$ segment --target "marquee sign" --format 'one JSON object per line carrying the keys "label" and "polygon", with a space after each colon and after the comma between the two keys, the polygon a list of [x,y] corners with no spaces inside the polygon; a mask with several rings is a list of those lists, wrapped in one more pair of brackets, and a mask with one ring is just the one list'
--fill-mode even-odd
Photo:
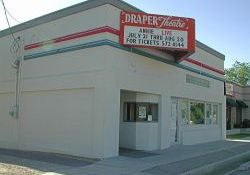
{"label": "marquee sign", "polygon": [[128,12],[122,11],[120,17],[120,44],[130,46],[143,47],[158,48],[166,50],[175,51],[185,51],[186,53],[191,52],[193,53],[195,49],[195,23],[194,19],[190,18],[186,18],[170,16],[166,16],[151,14],[132,12]]}

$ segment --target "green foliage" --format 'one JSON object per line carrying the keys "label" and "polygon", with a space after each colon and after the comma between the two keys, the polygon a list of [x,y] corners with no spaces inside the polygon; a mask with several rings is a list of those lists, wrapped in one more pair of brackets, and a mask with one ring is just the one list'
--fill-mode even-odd
{"label": "green foliage", "polygon": [[204,112],[205,107],[204,104],[200,103],[191,103],[190,114],[190,118],[194,125],[195,124],[204,124],[204,120],[205,110]]}
{"label": "green foliage", "polygon": [[241,63],[237,61],[236,61],[231,68],[225,69],[225,76],[227,81],[234,82],[243,86],[247,85],[247,84],[250,80],[250,64],[249,62],[245,63]]}
{"label": "green foliage", "polygon": [[236,135],[231,135],[227,136],[227,138],[232,139],[242,139],[248,137],[250,137],[250,134],[234,134]]}

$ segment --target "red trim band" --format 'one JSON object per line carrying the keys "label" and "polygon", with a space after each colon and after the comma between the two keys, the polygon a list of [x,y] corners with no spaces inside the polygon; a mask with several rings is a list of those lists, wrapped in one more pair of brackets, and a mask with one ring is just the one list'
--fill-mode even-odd
{"label": "red trim band", "polygon": [[75,39],[88,36],[97,34],[106,32],[120,36],[119,35],[119,30],[112,28],[108,26],[104,26],[104,27],[97,28],[86,31],[81,32],[68,35],[61,37],[60,37],[45,41],[32,44],[28,45],[26,45],[24,49],[26,50],[30,50],[36,48],[46,45],[56,43],[58,43]]}
{"label": "red trim band", "polygon": [[[118,36],[120,35],[120,31],[111,27],[107,26],[103,26],[105,27],[101,27],[93,29],[86,31],[75,33],[68,35],[56,38],[49,40],[36,43],[27,45],[23,48],[26,50],[30,50],[36,48],[42,47],[42,46],[51,44],[56,43],[58,43],[75,39],[92,35],[103,33],[107,32]],[[194,64],[198,66],[215,72],[220,74],[225,75],[224,71],[214,68],[208,65],[190,58],[185,58],[184,60],[190,63]]]}
{"label": "red trim band", "polygon": [[198,61],[190,58],[185,58],[187,59],[183,59],[188,62],[196,65],[203,68],[213,71],[220,74],[225,75],[225,72],[216,68],[212,67],[208,65]]}

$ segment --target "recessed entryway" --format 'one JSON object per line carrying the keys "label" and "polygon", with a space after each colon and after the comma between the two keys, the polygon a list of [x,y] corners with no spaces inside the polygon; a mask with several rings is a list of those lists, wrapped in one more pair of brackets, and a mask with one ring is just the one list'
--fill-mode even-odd
{"label": "recessed entryway", "polygon": [[159,125],[158,121],[159,115],[159,95],[150,94],[139,92],[125,91],[121,91],[120,120],[119,146],[121,148],[136,150],[154,150],[159,149]]}

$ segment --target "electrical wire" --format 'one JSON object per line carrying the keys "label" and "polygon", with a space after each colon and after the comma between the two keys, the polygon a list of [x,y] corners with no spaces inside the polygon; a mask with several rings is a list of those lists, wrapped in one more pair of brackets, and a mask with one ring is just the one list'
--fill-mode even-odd
{"label": "electrical wire", "polygon": [[14,17],[6,7],[6,10],[9,16],[16,22],[20,24],[21,22]]}
{"label": "electrical wire", "polygon": [[20,37],[19,37],[13,41],[10,47],[10,53],[15,54],[15,55],[17,58],[20,54],[21,49],[20,48]]}
{"label": "electrical wire", "polygon": [[15,116],[15,118],[19,118],[20,114],[20,105],[21,99],[20,101],[21,94],[21,90],[22,74],[21,70],[23,58],[23,53],[24,41],[23,43],[20,37],[15,37],[11,27],[10,24],[7,13],[13,18],[13,17],[7,10],[5,5],[4,0],[1,0],[4,10],[5,16],[9,29],[10,32],[13,39],[13,41],[10,47],[10,52],[14,55],[14,62],[12,63],[12,67],[16,69],[16,77],[15,96],[15,105],[12,111],[16,113]]}
{"label": "electrical wire", "polygon": [[16,54],[17,54],[20,49],[20,45],[18,40],[20,39],[16,39],[11,29],[10,23],[8,17],[7,13],[8,13],[5,5],[4,0],[1,0],[4,10],[5,16],[10,32],[13,39],[14,40],[11,46],[10,51],[11,53]]}
{"label": "electrical wire", "polygon": [[[9,20],[7,14],[6,6],[5,5],[4,0],[1,0],[4,10],[5,16],[9,29],[11,30],[11,28]],[[11,31],[11,34],[14,40],[16,40],[13,33]]]}

